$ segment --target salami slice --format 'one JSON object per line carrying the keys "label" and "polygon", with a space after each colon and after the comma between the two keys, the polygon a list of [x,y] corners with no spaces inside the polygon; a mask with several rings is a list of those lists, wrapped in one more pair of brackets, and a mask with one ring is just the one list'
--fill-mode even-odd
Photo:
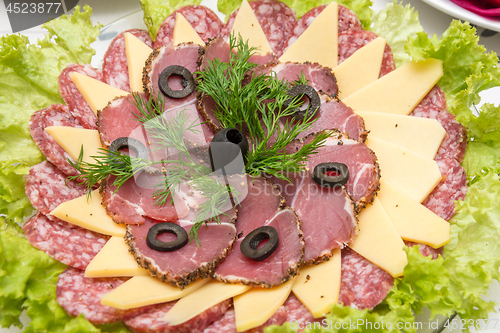
{"label": "salami slice", "polygon": [[164,303],[157,307],[141,315],[125,320],[125,324],[133,333],[199,333],[204,332],[205,328],[214,322],[220,320],[231,304],[232,300],[228,299],[210,308],[186,322],[175,326],[171,326],[162,319],[173,306],[176,302],[172,302]]}
{"label": "salami slice", "polygon": [[93,324],[100,325],[127,320],[150,310],[155,306],[148,306],[126,310],[121,310],[100,304],[101,297],[126,281],[128,278],[84,278],[84,271],[73,268],[68,268],[59,275],[56,291],[56,298],[59,304],[65,309],[67,313],[73,316],[82,315]]}
{"label": "salami slice", "polygon": [[[280,57],[283,53],[288,43],[288,40],[292,37],[296,24],[296,16],[293,10],[288,7],[285,3],[274,0],[257,0],[249,2],[249,3],[259,22],[276,57]],[[231,32],[238,10],[235,10],[229,17],[222,31],[221,35],[226,38],[228,37]]]}
{"label": "salami slice", "polygon": [[[26,179],[26,193],[33,207],[44,214],[48,214],[60,204],[67,201],[77,198],[87,193],[86,187],[75,182],[67,179],[65,175],[50,162],[45,161],[30,168],[30,172]],[[51,220],[55,217],[48,215]]]}
{"label": "salami slice", "polygon": [[110,237],[90,231],[55,218],[51,221],[44,214],[38,213],[25,223],[23,227],[26,237],[32,246],[44,252],[53,258],[63,263],[72,267],[84,270],[106,243]]}
{"label": "salami slice", "polygon": [[115,87],[126,91],[130,91],[130,86],[128,66],[126,54],[125,39],[125,33],[130,33],[142,41],[151,48],[154,46],[151,38],[146,30],[136,29],[131,29],[118,34],[113,40],[104,56],[102,69],[104,82]]}
{"label": "salami slice", "polygon": [[[232,307],[224,313],[221,319],[215,322],[204,330],[203,333],[237,333],[236,327],[235,316],[235,312],[233,307]],[[285,306],[281,306],[264,324],[258,327],[245,331],[243,333],[263,333],[265,327],[272,325],[282,325],[287,317],[287,312]]]}
{"label": "salami slice", "polygon": [[[338,39],[338,52],[339,56],[338,61],[339,65],[349,57],[356,51],[378,37],[375,33],[363,30],[347,30],[339,34]],[[394,58],[390,46],[386,44],[382,61],[379,78],[389,73],[395,69]]]}
{"label": "salami slice", "polygon": [[175,23],[175,18],[177,13],[182,14],[198,34],[204,42],[208,42],[210,39],[221,36],[220,35],[223,24],[215,13],[210,9],[204,6],[191,5],[182,7],[172,13],[164,20],[159,29],[154,44],[154,49],[163,46],[172,46],[173,34]]}
{"label": "salami slice", "polygon": [[59,90],[64,101],[68,106],[71,113],[79,122],[83,128],[90,129],[96,129],[96,116],[75,85],[70,78],[70,74],[73,72],[77,72],[88,76],[94,79],[104,82],[103,75],[101,71],[90,66],[90,65],[70,64],[60,73],[58,80],[59,86]]}
{"label": "salami slice", "polygon": [[66,152],[45,130],[46,127],[53,126],[63,126],[79,128],[82,127],[80,123],[70,112],[67,106],[58,104],[54,104],[46,108],[33,113],[29,122],[29,128],[31,136],[39,148],[48,160],[68,176],[75,176],[79,174],[77,170],[70,165],[67,160],[72,158]]}
{"label": "salami slice", "polygon": [[[338,33],[348,30],[363,30],[362,26],[360,22],[355,13],[346,7],[339,5],[338,8]],[[287,47],[294,43],[303,32],[311,25],[314,20],[324,9],[328,5],[322,5],[312,9],[305,14],[298,20],[296,25],[293,31],[293,34],[287,43]]]}

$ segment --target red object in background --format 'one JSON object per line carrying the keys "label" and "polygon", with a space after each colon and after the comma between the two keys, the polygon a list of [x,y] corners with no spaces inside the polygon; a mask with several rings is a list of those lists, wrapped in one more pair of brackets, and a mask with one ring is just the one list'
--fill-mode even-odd
{"label": "red object in background", "polygon": [[450,0],[454,3],[470,11],[482,16],[493,18],[500,18],[500,0]]}

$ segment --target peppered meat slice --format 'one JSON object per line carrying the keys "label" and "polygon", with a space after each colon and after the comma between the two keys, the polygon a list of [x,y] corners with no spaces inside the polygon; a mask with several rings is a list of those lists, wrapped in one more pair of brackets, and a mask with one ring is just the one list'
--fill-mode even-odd
{"label": "peppered meat slice", "polygon": [[[146,239],[149,229],[159,221],[148,219],[143,225],[129,225],[127,229],[126,240],[130,250],[141,267],[149,270],[152,275],[177,287],[183,288],[190,283],[194,282],[197,278],[205,278],[210,276],[218,265],[227,255],[235,242],[237,234],[234,223],[228,222],[215,223],[209,222],[198,230],[198,239],[200,244],[194,241],[189,242],[178,250],[170,252],[161,252],[151,248],[147,244]],[[171,222],[180,226],[189,234],[195,223],[190,220],[179,220]],[[158,239],[164,242],[172,242],[176,237],[169,233],[159,234]]]}
{"label": "peppered meat slice", "polygon": [[[295,275],[303,255],[304,245],[299,221],[295,213],[289,208],[282,208],[283,200],[278,190],[270,183],[262,178],[253,178],[248,175],[247,180],[248,192],[238,207],[238,218],[236,224],[239,238],[232,251],[226,259],[215,271],[214,278],[227,283],[241,283],[258,286],[270,287],[286,282],[290,277]],[[279,234],[279,247],[266,259],[262,261],[255,261],[243,255],[240,249],[240,245],[245,237],[255,229],[262,226],[273,226]]]}
{"label": "peppered meat slice", "polygon": [[39,212],[28,220],[23,226],[24,233],[31,245],[47,254],[54,259],[72,267],[84,270],[106,243],[109,237],[71,224],[56,218],[49,220],[46,216]]}

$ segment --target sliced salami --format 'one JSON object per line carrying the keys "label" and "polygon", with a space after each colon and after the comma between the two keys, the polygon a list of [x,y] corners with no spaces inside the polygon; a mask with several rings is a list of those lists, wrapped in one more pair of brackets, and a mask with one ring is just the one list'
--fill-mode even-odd
{"label": "sliced salami", "polygon": [[[221,319],[215,322],[204,330],[203,333],[237,333],[236,327],[235,316],[235,312],[233,307],[232,307],[224,313]],[[245,331],[243,333],[263,333],[265,327],[272,325],[282,325],[287,317],[287,312],[285,306],[281,306],[264,324],[258,327]]]}
{"label": "sliced salami", "polygon": [[163,46],[172,46],[173,34],[175,24],[175,18],[177,13],[182,14],[198,34],[204,42],[207,42],[211,39],[220,36],[223,24],[215,13],[210,9],[204,6],[190,5],[192,6],[185,6],[178,9],[169,15],[162,23],[157,33],[156,39],[154,43],[154,49]]}
{"label": "sliced salami", "polygon": [[[338,8],[338,32],[339,34],[347,30],[363,30],[362,26],[360,22],[355,13],[346,7],[339,5]],[[314,20],[324,9],[328,5],[322,5],[312,9],[305,14],[298,20],[293,32],[292,36],[287,43],[287,47],[294,43],[303,32],[311,25]]]}
{"label": "sliced salami", "polygon": [[[67,179],[66,175],[49,162],[45,161],[30,168],[30,172],[26,179],[26,193],[33,207],[44,214],[48,214],[59,205],[64,202],[71,200],[84,195],[87,193],[86,187],[75,182]],[[48,215],[51,220],[55,217]]]}
{"label": "sliced salami", "polygon": [[84,270],[106,243],[110,237],[90,231],[55,218],[51,221],[44,214],[38,213],[26,222],[23,227],[26,237],[32,246],[44,252],[53,258],[63,263],[72,267]]}
{"label": "sliced salami", "polygon": [[104,56],[102,69],[104,82],[112,86],[126,91],[130,91],[130,86],[128,66],[126,54],[125,39],[125,33],[130,33],[152,48],[153,47],[153,43],[148,31],[139,29],[131,29],[118,34],[113,40]]}
{"label": "sliced salami", "polygon": [[[339,34],[338,41],[338,52],[339,56],[338,61],[339,65],[359,49],[378,37],[375,33],[364,30],[347,30]],[[394,58],[390,46],[386,44],[382,61],[379,77],[381,77],[389,73],[395,69]]]}
{"label": "sliced salami", "polygon": [[59,275],[56,292],[56,298],[59,304],[65,309],[67,313],[73,316],[82,315],[93,324],[100,325],[127,320],[137,316],[150,310],[153,306],[148,306],[127,310],[121,310],[100,304],[101,297],[126,281],[126,278],[84,278],[84,271],[73,268],[68,268]]}
{"label": "sliced salami", "polygon": [[75,85],[70,78],[70,74],[73,72],[81,73],[99,81],[104,82],[102,71],[94,68],[89,65],[69,64],[60,74],[58,80],[59,86],[59,90],[64,101],[68,106],[71,113],[79,122],[83,128],[90,129],[96,129],[96,116]]}
{"label": "sliced salami", "polygon": [[[293,10],[288,7],[285,3],[274,0],[257,0],[249,2],[249,3],[259,22],[276,57],[280,57],[283,53],[288,43],[288,40],[292,37],[296,24],[296,16]],[[238,10],[235,10],[229,17],[222,31],[221,35],[227,38],[231,32]]]}
{"label": "sliced salami", "polygon": [[68,159],[72,159],[66,152],[45,130],[46,127],[53,126],[65,126],[69,127],[82,128],[80,123],[70,112],[67,106],[58,104],[54,104],[46,108],[33,113],[29,122],[29,128],[31,136],[39,148],[48,160],[68,176],[75,176],[79,174],[77,170],[69,164]]}
{"label": "sliced salami", "polygon": [[133,333],[202,333],[210,325],[214,322],[220,320],[231,304],[232,300],[228,299],[210,308],[184,323],[175,326],[171,326],[163,320],[163,318],[176,302],[172,302],[164,303],[145,313],[130,319],[125,320],[125,324]]}

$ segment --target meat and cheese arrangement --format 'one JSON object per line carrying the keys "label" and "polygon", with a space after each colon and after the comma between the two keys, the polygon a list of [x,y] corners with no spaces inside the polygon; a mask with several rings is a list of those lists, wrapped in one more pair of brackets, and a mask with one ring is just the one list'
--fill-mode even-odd
{"label": "meat and cheese arrangement", "polygon": [[[31,101],[32,112],[23,119],[31,138],[11,137],[19,145],[37,144],[18,165],[24,165],[27,174],[22,183],[27,197],[16,202],[0,201],[7,208],[0,237],[0,284],[10,284],[3,274],[28,261],[22,292],[0,291],[0,304],[14,298],[1,325],[15,324],[23,308],[33,318],[32,331],[142,332],[287,332],[291,329],[338,329],[335,323],[355,322],[361,332],[378,323],[382,331],[415,331],[414,314],[426,306],[435,314],[454,314],[474,322],[493,308],[480,298],[493,278],[498,278],[500,250],[494,239],[499,233],[498,155],[497,109],[487,105],[478,117],[468,109],[477,91],[500,83],[500,74],[491,54],[484,53],[468,24],[455,22],[440,40],[423,33],[413,10],[395,3],[376,16],[363,0],[292,7],[276,0],[243,1],[236,7],[219,0],[219,9],[229,15],[224,24],[212,10],[198,4],[171,8],[169,3],[155,5],[141,0],[149,31],[134,29],[117,34],[106,52],[101,70],[86,64],[92,52],[88,45],[100,30],[89,21],[90,9],[45,24],[58,44],[49,52],[65,66],[46,69],[55,79],[44,85],[40,73],[15,70],[15,64],[6,65],[10,51],[26,59],[30,52],[43,52],[44,47],[24,46],[21,36],[1,40],[2,70],[20,77],[11,84],[29,81]],[[82,20],[86,25],[72,44],[65,41],[60,25],[75,25]],[[387,32],[389,21],[405,20],[398,39]],[[11,92],[12,101],[27,99]],[[27,218],[20,230],[15,223]],[[31,205],[37,211],[28,218]]]}

